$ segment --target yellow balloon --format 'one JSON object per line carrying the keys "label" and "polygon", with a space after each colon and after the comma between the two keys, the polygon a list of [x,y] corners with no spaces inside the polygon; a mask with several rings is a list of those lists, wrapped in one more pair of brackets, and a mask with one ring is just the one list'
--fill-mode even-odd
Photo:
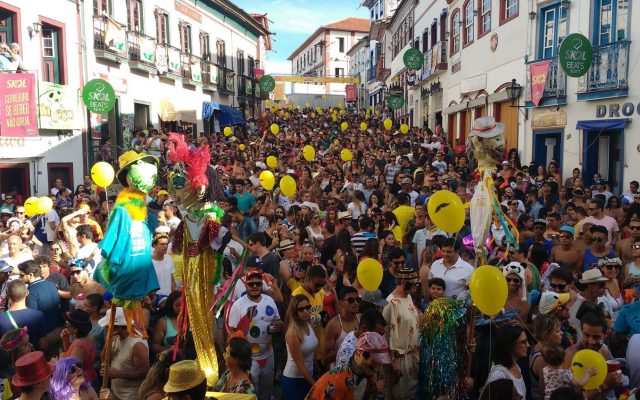
{"label": "yellow balloon", "polygon": [[280,184],[280,188],[282,192],[285,196],[290,197],[294,196],[296,192],[296,182],[291,176],[287,175],[281,179]]}
{"label": "yellow balloon", "polygon": [[284,111],[282,110],[281,109],[278,113],[279,116],[282,117],[284,116]]}
{"label": "yellow balloon", "polygon": [[260,175],[259,176],[259,182],[262,187],[267,190],[272,190],[275,184],[275,178],[274,174],[270,171],[262,171]]}
{"label": "yellow balloon", "polygon": [[503,308],[506,303],[508,292],[507,282],[502,272],[499,268],[489,265],[483,265],[474,270],[470,278],[469,286],[470,290],[470,294],[474,304],[481,312],[492,317],[496,316]]}
{"label": "yellow balloon", "polygon": [[244,151],[246,147],[244,144],[239,144],[238,148],[239,148],[240,151]]}
{"label": "yellow balloon", "polygon": [[318,114],[321,115],[323,114],[323,110],[319,108],[317,111]]}
{"label": "yellow balloon", "polygon": [[278,104],[273,104],[273,110],[278,110],[279,106],[278,108]]}
{"label": "yellow balloon", "polygon": [[315,158],[315,149],[310,145],[305,145],[303,149],[303,155],[305,159],[306,160],[310,162],[311,161]]}
{"label": "yellow balloon", "polygon": [[347,122],[343,122],[342,121],[341,126],[342,131],[346,131],[347,130],[349,126]]}
{"label": "yellow balloon", "polygon": [[312,119],[316,117],[316,114],[312,112],[310,115],[310,116]]}
{"label": "yellow balloon", "polygon": [[451,191],[439,190],[432,195],[429,199],[427,206],[428,213],[431,220],[437,227],[449,233],[458,233],[464,224],[465,218],[465,211],[463,203],[457,195]]}
{"label": "yellow balloon", "polygon": [[335,113],[331,115],[331,117],[334,123],[335,122],[337,121],[337,116]]}
{"label": "yellow balloon", "polygon": [[276,134],[280,133],[280,126],[279,128],[278,124],[271,124],[271,127],[270,125],[269,129],[274,135],[278,135]]}
{"label": "yellow balloon", "polygon": [[293,104],[289,104],[288,107],[289,110],[292,110],[293,108]]}
{"label": "yellow balloon", "polygon": [[379,116],[380,115],[380,111],[378,110],[376,110],[375,113],[376,116]]}
{"label": "yellow balloon", "polygon": [[38,202],[40,200],[36,197],[29,197],[24,203],[25,213],[27,217],[31,217],[37,214],[38,208]]}
{"label": "yellow balloon", "polygon": [[109,186],[113,182],[115,174],[114,170],[112,165],[106,162],[101,161],[94,164],[91,169],[91,177],[94,182],[97,186],[105,188]]}
{"label": "yellow balloon", "polygon": [[48,196],[44,196],[37,199],[37,214],[45,214],[52,209],[53,206],[53,202]]}
{"label": "yellow balloon", "polygon": [[340,156],[343,161],[350,161],[353,159],[353,155],[351,151],[350,150],[345,148],[341,150]]}
{"label": "yellow balloon", "polygon": [[370,114],[368,110],[365,114],[365,119],[370,119]]}
{"label": "yellow balloon", "polygon": [[400,132],[403,134],[407,134],[409,130],[409,126],[408,125],[403,123],[400,127]]}
{"label": "yellow balloon", "polygon": [[291,115],[287,112],[285,112],[284,116],[287,120],[290,116]]}
{"label": "yellow balloon", "polygon": [[229,137],[228,136],[232,135],[233,132],[232,131],[231,127],[228,126],[224,128],[223,132],[224,136],[225,136]]}
{"label": "yellow balloon", "polygon": [[386,130],[390,130],[392,127],[393,123],[391,119],[388,118],[383,121],[383,125]]}
{"label": "yellow balloon", "polygon": [[268,99],[265,100],[265,104],[268,108],[271,104],[271,101]]}
{"label": "yellow balloon", "polygon": [[310,107],[310,103],[306,102],[308,103],[305,103],[305,108],[309,108]]}
{"label": "yellow balloon", "polygon": [[274,168],[277,166],[278,160],[276,157],[271,155],[266,158],[266,163],[270,168]]}
{"label": "yellow balloon", "polygon": [[607,363],[603,356],[600,353],[593,350],[585,349],[577,352],[573,357],[571,363],[571,369],[575,377],[579,380],[581,380],[584,374],[584,369],[589,368],[596,368],[597,373],[591,377],[583,387],[586,390],[592,390],[597,388],[604,382],[607,375]]}
{"label": "yellow balloon", "polygon": [[358,281],[363,288],[368,291],[373,291],[379,288],[382,281],[383,276],[383,272],[382,265],[378,261],[373,258],[365,258],[358,264],[357,271],[357,277]]}
{"label": "yellow balloon", "polygon": [[368,126],[366,122],[362,122],[360,125],[361,132],[362,130],[363,132],[367,130]]}

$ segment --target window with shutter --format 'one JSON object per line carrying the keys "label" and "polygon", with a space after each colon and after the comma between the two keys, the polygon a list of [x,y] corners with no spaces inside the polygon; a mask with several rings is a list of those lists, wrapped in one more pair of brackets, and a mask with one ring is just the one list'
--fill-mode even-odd
{"label": "window with shutter", "polygon": [[142,27],[142,0],[127,0],[127,18],[128,30],[138,32],[143,32]]}
{"label": "window with shutter", "polygon": [[164,10],[160,9],[156,9],[155,13],[156,21],[156,29],[157,43],[162,44],[169,44],[168,19],[168,14]]}

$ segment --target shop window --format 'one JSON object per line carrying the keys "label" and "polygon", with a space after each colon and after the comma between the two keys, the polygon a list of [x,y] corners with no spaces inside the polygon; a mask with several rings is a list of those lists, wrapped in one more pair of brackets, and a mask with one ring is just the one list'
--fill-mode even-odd
{"label": "shop window", "polygon": [[515,18],[519,15],[519,0],[500,0],[500,23],[501,25]]}

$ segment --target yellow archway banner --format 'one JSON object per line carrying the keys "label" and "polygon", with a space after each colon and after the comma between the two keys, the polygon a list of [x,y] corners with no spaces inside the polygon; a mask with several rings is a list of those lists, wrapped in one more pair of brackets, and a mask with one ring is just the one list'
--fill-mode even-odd
{"label": "yellow archway banner", "polygon": [[320,77],[304,76],[282,75],[271,75],[276,82],[308,83],[335,83],[356,84],[360,83],[359,77]]}

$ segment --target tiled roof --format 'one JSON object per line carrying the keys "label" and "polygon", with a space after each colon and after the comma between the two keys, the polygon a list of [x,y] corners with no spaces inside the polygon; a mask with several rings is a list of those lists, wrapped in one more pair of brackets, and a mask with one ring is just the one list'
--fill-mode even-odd
{"label": "tiled roof", "polygon": [[342,20],[325,25],[322,27],[329,29],[334,29],[354,31],[367,32],[369,31],[370,24],[370,20],[368,19],[350,17]]}

